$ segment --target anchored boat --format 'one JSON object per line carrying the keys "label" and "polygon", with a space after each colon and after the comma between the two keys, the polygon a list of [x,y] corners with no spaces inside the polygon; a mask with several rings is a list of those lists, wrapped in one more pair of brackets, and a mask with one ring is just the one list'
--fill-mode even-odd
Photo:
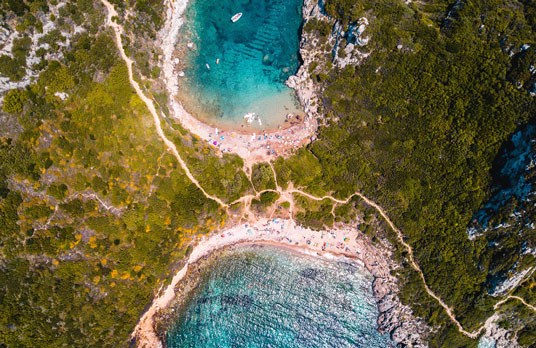
{"label": "anchored boat", "polygon": [[244,118],[248,124],[249,124],[256,120],[257,122],[258,120],[259,125],[262,126],[262,122],[260,118],[260,116],[253,112],[250,112],[245,115],[244,114]]}
{"label": "anchored boat", "polygon": [[247,122],[248,123],[252,123],[257,117],[255,113],[251,112],[250,112],[245,115],[244,114],[244,118]]}
{"label": "anchored boat", "polygon": [[240,13],[237,13],[231,17],[231,20],[233,23],[236,22],[242,17],[243,13],[242,12],[238,12]]}

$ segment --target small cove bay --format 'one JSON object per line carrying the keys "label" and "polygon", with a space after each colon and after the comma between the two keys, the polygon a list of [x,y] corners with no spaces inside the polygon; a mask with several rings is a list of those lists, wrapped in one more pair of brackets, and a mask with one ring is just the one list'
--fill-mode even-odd
{"label": "small cove bay", "polygon": [[[298,54],[303,1],[299,0],[258,0],[226,1],[194,0],[189,3],[184,16],[185,20],[178,45],[183,50],[184,77],[179,77],[179,98],[184,106],[191,114],[209,124],[217,126],[239,129],[245,125],[253,130],[274,129],[283,124],[288,114],[303,116],[303,111],[296,98],[295,91],[285,85],[285,81],[297,71],[300,63]],[[246,124],[244,118],[246,114],[254,115],[251,124]],[[233,23],[230,18],[237,13],[242,13],[241,18]]]}
{"label": "small cove bay", "polygon": [[372,291],[372,276],[363,267],[344,259],[328,260],[305,255],[283,248],[264,245],[248,245],[228,248],[206,260],[198,273],[194,290],[187,293],[177,310],[174,320],[167,324],[168,329],[164,334],[167,347],[361,347],[390,347],[395,345],[386,334],[380,334],[377,330],[378,309]]}

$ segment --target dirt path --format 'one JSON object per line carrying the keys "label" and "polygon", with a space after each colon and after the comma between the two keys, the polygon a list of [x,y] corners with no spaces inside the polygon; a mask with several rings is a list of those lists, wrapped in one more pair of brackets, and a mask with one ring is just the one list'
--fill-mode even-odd
{"label": "dirt path", "polygon": [[534,306],[528,303],[522,298],[517,296],[511,295],[506,298],[507,300],[511,299],[515,299],[519,301],[523,304],[528,308],[535,312],[536,312],[536,306]]}
{"label": "dirt path", "polygon": [[[475,339],[480,335],[485,328],[485,324],[472,332],[466,331],[456,318],[453,309],[449,306],[438,296],[431,290],[427,284],[423,273],[420,267],[415,260],[412,247],[404,241],[404,237],[402,233],[390,219],[382,207],[359,192],[356,192],[344,200],[337,199],[331,196],[316,197],[300,190],[292,190],[292,192],[302,195],[310,199],[318,201],[329,199],[340,204],[347,204],[353,196],[358,196],[368,205],[376,209],[378,213],[382,216],[392,230],[396,233],[398,241],[404,246],[408,253],[409,262],[412,267],[419,275],[428,295],[435,299],[445,311],[451,320],[457,327],[460,333],[468,337]],[[501,305],[512,299],[518,300],[531,310],[536,312],[536,307],[526,302],[523,298],[513,295],[509,295],[495,304],[494,309],[496,309]]]}
{"label": "dirt path", "polygon": [[[366,204],[374,208],[383,218],[392,230],[396,233],[398,241],[407,250],[409,261],[411,266],[418,274],[428,295],[435,299],[463,335],[475,339],[480,335],[485,326],[484,324],[478,329],[472,332],[466,331],[456,318],[453,309],[447,305],[444,301],[429,288],[424,275],[420,267],[415,260],[412,247],[404,241],[404,237],[401,231],[396,227],[382,207],[359,192],[356,192],[345,199],[337,199],[330,195],[318,197],[298,189],[293,188],[291,183],[287,189],[282,189],[279,185],[276,172],[271,163],[270,164],[276,184],[276,190],[265,190],[258,192],[254,195],[247,195],[240,198],[231,204],[238,203],[244,203],[246,211],[250,211],[249,206],[252,199],[257,198],[264,192],[277,192],[281,197],[281,199],[289,202],[291,207],[290,211],[291,219],[295,204],[293,194],[301,195],[315,201],[320,201],[328,199],[337,204],[347,204],[352,198],[356,196],[363,200]],[[133,72],[132,68],[133,62],[126,54],[123,48],[121,36],[123,32],[123,27],[111,19],[117,17],[117,13],[111,4],[106,0],[100,0],[108,10],[107,25],[113,28],[115,35],[115,40],[121,56],[127,65],[128,71],[129,81],[139,97],[146,105],[153,117],[154,123],[158,134],[169,150],[175,157],[191,182],[201,190],[205,197],[218,203],[221,207],[226,208],[229,206],[219,198],[208,193],[205,190],[192,174],[185,162],[179,154],[175,145],[165,135],[162,129],[160,120],[153,101],[144,94],[139,85],[133,77]],[[495,304],[495,308],[511,299],[515,299],[521,302],[533,311],[536,311],[536,307],[529,304],[521,298],[517,296],[510,295]]]}
{"label": "dirt path", "polygon": [[532,305],[528,303],[522,298],[518,296],[513,295],[509,295],[503,299],[495,304],[494,307],[495,310],[500,306],[505,303],[512,299],[520,301],[521,303],[531,310],[535,312],[536,312],[536,306]]}
{"label": "dirt path", "polygon": [[227,207],[227,204],[217,197],[207,193],[190,171],[185,162],[177,151],[176,145],[166,137],[161,126],[161,122],[155,107],[153,100],[149,98],[144,94],[139,85],[135,80],[133,76],[133,62],[126,54],[124,50],[121,36],[124,31],[122,26],[114,21],[113,22],[113,17],[119,17],[113,6],[106,0],[101,0],[101,1],[108,11],[107,20],[107,25],[113,28],[115,35],[116,44],[122,58],[127,65],[129,80],[132,86],[140,98],[146,105],[152,115],[158,136],[162,139],[169,151],[175,156],[181,167],[191,182],[201,190],[205,197],[218,203],[222,207]]}

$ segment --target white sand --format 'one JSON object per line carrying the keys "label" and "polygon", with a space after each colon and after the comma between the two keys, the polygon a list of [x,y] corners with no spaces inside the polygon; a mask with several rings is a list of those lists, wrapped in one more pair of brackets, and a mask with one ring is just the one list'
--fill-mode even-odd
{"label": "white sand", "polygon": [[173,278],[171,283],[160,295],[156,297],[151,306],[141,318],[133,333],[138,347],[163,347],[154,330],[155,316],[158,311],[171,305],[175,297],[175,287],[185,276],[188,270],[188,265],[193,263],[215,251],[224,247],[241,243],[250,243],[269,244],[279,246],[290,247],[297,251],[308,254],[333,259],[344,256],[359,260],[376,277],[388,278],[390,270],[385,251],[372,246],[368,238],[354,228],[347,226],[328,231],[316,231],[296,225],[293,220],[271,219],[261,219],[253,224],[242,224],[201,238],[190,255],[186,264]]}

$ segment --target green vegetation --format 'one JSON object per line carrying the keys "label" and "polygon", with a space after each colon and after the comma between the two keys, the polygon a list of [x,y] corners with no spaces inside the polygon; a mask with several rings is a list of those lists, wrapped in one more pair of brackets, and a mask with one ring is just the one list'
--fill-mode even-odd
{"label": "green vegetation", "polygon": [[[383,206],[413,248],[430,288],[454,309],[455,314],[468,331],[478,327],[492,312],[497,299],[488,296],[488,276],[534,264],[534,256],[520,254],[521,246],[536,248],[536,235],[509,218],[519,205],[513,201],[495,217],[493,223],[512,222],[512,228],[494,231],[471,242],[465,232],[475,211],[490,197],[491,167],[499,148],[520,125],[535,121],[536,101],[526,92],[534,84],[534,76],[527,72],[535,58],[535,49],[519,50],[523,43],[535,44],[535,8],[532,1],[499,0],[451,2],[440,0],[406,4],[397,0],[327,0],[326,12],[346,26],[364,15],[370,22],[366,32],[372,39],[362,50],[373,52],[360,66],[317,72],[317,67],[331,68],[331,61],[318,62],[310,69],[324,89],[323,100],[329,126],[321,128],[317,140],[288,159],[279,158],[273,164],[278,180],[277,184],[268,163],[254,165],[249,181],[242,159],[234,155],[215,156],[209,146],[171,121],[163,122],[163,129],[206,191],[230,203],[247,194],[292,185],[318,196],[329,194],[342,199],[359,190]],[[109,347],[126,346],[130,332],[149,300],[187,252],[192,236],[210,231],[225,224],[226,214],[186,178],[174,156],[166,150],[145,107],[129,85],[126,71],[109,33],[102,32],[103,15],[91,0],[68,1],[54,20],[59,26],[41,39],[54,50],[65,40],[62,31],[72,23],[85,26],[88,31],[74,35],[60,60],[41,61],[39,79],[25,89],[13,90],[4,95],[3,110],[23,128],[15,137],[12,132],[0,133],[0,314],[0,346],[60,346]],[[136,60],[139,74],[155,78],[160,73],[154,66],[159,50],[151,45],[162,24],[162,1],[114,1],[129,35],[128,51]],[[401,247],[395,254],[401,266],[402,299],[439,331],[431,339],[431,347],[474,347],[477,343],[459,334],[436,301],[425,293],[421,280],[409,266],[406,252]],[[318,202],[295,194],[296,220],[317,230],[341,222],[362,221],[357,228],[374,239],[379,230],[390,230],[357,196],[343,206],[326,199]],[[43,30],[37,13],[48,13],[47,1],[5,1],[0,4],[0,16],[12,16],[19,33]],[[513,321],[500,324],[516,331],[521,345],[535,345],[533,315],[513,299],[500,310]],[[23,33],[13,44],[12,56],[0,56],[0,73],[14,80],[23,78],[30,39]],[[266,191],[251,203],[256,212],[269,212],[280,195]],[[536,301],[534,274],[513,293],[535,305]],[[303,28],[320,36],[325,45],[332,27],[321,21],[312,21]],[[152,90],[165,113],[165,96],[156,84]],[[501,243],[499,249],[487,248],[491,240]],[[280,208],[291,209],[290,202],[282,202]],[[534,207],[525,213],[533,221]],[[127,8],[137,20],[125,16]],[[36,54],[45,58],[46,48]],[[392,244],[400,247],[391,233]],[[238,213],[238,203],[230,211]]]}
{"label": "green vegetation", "polygon": [[255,189],[258,191],[269,189],[276,190],[276,185],[273,172],[269,164],[265,163],[260,163],[254,165],[252,169],[252,183]]}
{"label": "green vegetation", "polygon": [[5,76],[9,78],[14,81],[18,81],[22,79],[25,75],[25,71],[26,61],[19,61],[9,56],[5,55],[0,55],[0,74]]}
{"label": "green vegetation", "polygon": [[274,165],[277,174],[278,184],[282,187],[287,189],[289,182],[293,183],[295,187],[307,187],[309,193],[321,195],[326,192],[326,183],[322,182],[322,171],[323,169],[318,159],[315,154],[305,149],[299,149],[297,155],[285,160],[282,158],[278,158]]}
{"label": "green vegetation", "polygon": [[8,113],[18,114],[22,112],[24,104],[27,98],[27,94],[24,90],[15,89],[8,91],[4,97],[3,106],[3,110]]}
{"label": "green vegetation", "polygon": [[208,193],[221,198],[224,202],[231,203],[246,194],[251,192],[252,186],[243,169],[243,161],[238,155],[224,154],[221,157],[211,156],[212,150],[208,145],[186,131],[179,124],[173,122],[171,127],[165,129],[168,139],[172,139],[177,148],[181,157],[187,161],[190,170],[194,176]]}
{"label": "green vegetation", "polygon": [[12,56],[6,55],[0,55],[0,74],[5,76],[9,78],[14,81],[19,81],[25,76],[26,72],[26,58],[29,52],[31,44],[31,39],[26,36],[12,40],[14,41],[11,50]]}
{"label": "green vegetation", "polygon": [[267,212],[270,207],[276,202],[279,197],[279,194],[275,192],[268,191],[261,194],[259,199],[254,199],[252,202],[252,207],[258,211],[260,213]]}
{"label": "green vegetation", "polygon": [[[120,21],[125,27],[127,35],[124,39],[127,52],[134,59],[137,72],[147,78],[156,79],[159,77],[159,69],[157,65],[158,57],[161,53],[160,48],[154,44],[157,37],[157,33],[162,29],[166,12],[167,3],[163,0],[132,0],[126,1],[114,0],[109,2],[114,4],[119,11]],[[161,87],[158,80],[154,80],[151,88],[153,92],[158,91]],[[126,8],[129,10],[127,15]]]}
{"label": "green vegetation", "polygon": [[311,228],[319,230],[325,227],[331,227],[334,221],[334,217],[331,213],[333,206],[333,204],[328,198],[321,201],[311,201],[299,195],[294,196],[297,204],[304,208],[296,214],[296,219],[303,222],[304,225]]}

